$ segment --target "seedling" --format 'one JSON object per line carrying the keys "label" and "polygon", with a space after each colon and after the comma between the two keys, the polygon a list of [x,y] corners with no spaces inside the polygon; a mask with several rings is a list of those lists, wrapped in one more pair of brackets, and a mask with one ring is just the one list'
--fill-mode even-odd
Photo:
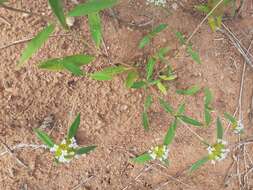
{"label": "seedling", "polygon": [[78,145],[75,138],[78,128],[80,124],[80,114],[79,114],[74,121],[70,127],[67,135],[62,141],[60,144],[56,144],[47,134],[42,131],[38,129],[34,130],[38,138],[49,148],[50,152],[54,153],[54,156],[56,163],[68,163],[74,159],[74,158],[78,158],[82,155],[88,154],[89,152],[93,151],[96,147],[97,146],[92,146],[82,147],[78,146]]}
{"label": "seedling", "polygon": [[240,134],[243,133],[244,129],[244,126],[241,120],[236,120],[236,118],[235,118],[231,115],[229,113],[225,113],[224,115],[227,120],[231,123],[233,132],[236,134]]}

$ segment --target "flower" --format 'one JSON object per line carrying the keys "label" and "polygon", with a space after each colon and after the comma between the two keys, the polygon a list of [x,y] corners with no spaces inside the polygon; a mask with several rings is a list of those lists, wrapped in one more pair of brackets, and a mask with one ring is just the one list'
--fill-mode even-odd
{"label": "flower", "polygon": [[76,144],[76,140],[74,137],[70,139],[63,139],[60,145],[54,144],[54,145],[51,149],[50,147],[50,152],[53,152],[56,160],[61,163],[69,163],[72,159],[76,157],[76,151],[78,147],[77,142]]}
{"label": "flower", "polygon": [[229,154],[229,149],[226,149],[225,147],[227,144],[227,142],[221,139],[218,139],[216,144],[213,145],[208,147],[207,149],[208,153],[209,161],[210,159],[212,163],[215,164],[215,161],[220,161],[224,160],[227,156],[228,152]]}
{"label": "flower", "polygon": [[166,4],[166,0],[147,0],[147,4],[153,4],[157,6],[163,6],[163,8]]}
{"label": "flower", "polygon": [[150,156],[153,160],[157,159],[161,161],[166,161],[168,157],[169,149],[167,146],[163,145],[159,145],[155,147],[150,148],[152,149],[148,151],[148,152]]}

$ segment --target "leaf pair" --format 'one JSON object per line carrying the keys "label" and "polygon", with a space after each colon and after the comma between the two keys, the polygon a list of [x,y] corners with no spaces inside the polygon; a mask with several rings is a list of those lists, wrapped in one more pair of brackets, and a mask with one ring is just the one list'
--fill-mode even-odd
{"label": "leaf pair", "polygon": [[91,56],[87,55],[74,55],[70,56],[66,56],[68,57],[50,59],[43,62],[39,64],[39,68],[44,69],[51,71],[60,71],[67,70],[71,72],[73,74],[77,76],[81,76],[84,75],[83,71],[79,68],[82,66],[88,64],[94,60],[95,59]]}
{"label": "leaf pair", "polygon": [[97,47],[99,47],[101,43],[102,39],[102,30],[101,19],[99,13],[100,11],[113,6],[117,3],[117,0],[91,0],[87,2],[82,4],[77,5],[71,12],[70,10],[69,16],[74,16],[72,17],[81,16],[87,16],[91,34],[94,41]]}

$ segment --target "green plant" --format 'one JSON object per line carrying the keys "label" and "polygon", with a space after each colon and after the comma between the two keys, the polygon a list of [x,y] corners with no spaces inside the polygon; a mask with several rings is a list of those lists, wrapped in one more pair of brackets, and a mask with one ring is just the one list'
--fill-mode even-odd
{"label": "green plant", "polygon": [[80,114],[78,114],[78,115],[70,127],[67,135],[62,141],[60,144],[56,144],[47,134],[42,131],[38,129],[34,130],[37,136],[50,150],[50,152],[54,153],[54,157],[56,162],[59,163],[69,163],[74,158],[78,158],[80,155],[87,154],[92,151],[97,147],[95,146],[79,147],[77,144],[75,137],[77,131],[80,124]]}

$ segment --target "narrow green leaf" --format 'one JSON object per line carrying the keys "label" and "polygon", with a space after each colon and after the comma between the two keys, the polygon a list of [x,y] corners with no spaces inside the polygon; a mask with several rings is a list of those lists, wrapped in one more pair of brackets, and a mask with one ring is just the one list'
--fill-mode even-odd
{"label": "narrow green leaf", "polygon": [[134,82],[132,86],[131,87],[131,88],[136,89],[142,88],[146,86],[146,83],[143,81],[137,81],[139,82]]}
{"label": "narrow green leaf", "polygon": [[94,41],[97,47],[99,47],[101,43],[102,37],[102,30],[101,21],[100,17],[99,12],[96,12],[88,14],[88,20],[91,34]]}
{"label": "narrow green leaf", "polygon": [[235,118],[231,115],[228,113],[224,113],[225,118],[230,122],[233,124],[237,124],[237,122],[236,118]]}
{"label": "narrow green leaf", "polygon": [[212,31],[215,32],[217,29],[216,19],[212,16],[211,15],[208,19],[208,23]]}
{"label": "narrow green leaf", "polygon": [[126,87],[131,88],[136,80],[137,80],[139,76],[138,77],[138,72],[134,70],[135,71],[129,71],[125,82],[126,86]]}
{"label": "narrow green leaf", "polygon": [[77,54],[78,55],[74,55],[61,58],[63,61],[72,63],[76,66],[78,67],[89,64],[90,63],[94,60],[94,57],[89,55]]}
{"label": "narrow green leaf", "polygon": [[77,155],[87,154],[95,149],[97,146],[87,146],[89,147],[84,147],[78,148],[78,150],[76,152]]}
{"label": "narrow green leaf", "polygon": [[104,81],[112,80],[114,78],[110,75],[105,73],[98,72],[96,72],[92,74],[91,77],[93,80]]}
{"label": "narrow green leaf", "polygon": [[151,94],[150,96],[149,94],[146,98],[144,105],[144,110],[148,110],[151,105],[153,101]]}
{"label": "narrow green leaf", "polygon": [[86,3],[80,4],[75,7],[71,12],[70,10],[69,16],[85,16],[91,13],[98,12],[104,9],[109,8],[117,4],[117,0],[91,0],[93,1],[89,1]]}
{"label": "narrow green leaf", "polygon": [[205,88],[204,91],[205,96],[204,97],[204,103],[206,108],[209,107],[210,103],[211,105],[212,99],[212,94],[210,90],[208,89],[210,88]]}
{"label": "narrow green leaf", "polygon": [[50,148],[54,146],[54,142],[53,141],[47,134],[42,131],[38,129],[34,129],[35,132],[37,137],[46,145]]}
{"label": "narrow green leaf", "polygon": [[40,63],[39,63],[38,67],[41,69],[45,69],[51,71],[61,71],[65,69],[63,66],[63,64],[61,60],[57,58],[53,58],[55,59],[50,59],[42,62]]}
{"label": "narrow green leaf", "polygon": [[148,115],[146,111],[145,110],[142,114],[142,122],[143,128],[147,131],[149,128],[149,124]]}
{"label": "narrow green leaf", "polygon": [[157,53],[156,53],[154,57],[157,59],[160,59],[158,60],[163,61],[165,57],[165,56],[170,50],[170,48],[168,47],[162,47],[164,48],[160,48]]}
{"label": "narrow green leaf", "polygon": [[163,144],[167,146],[171,144],[173,139],[174,139],[176,127],[177,127],[177,120],[175,120],[168,129],[166,135],[164,139]]}
{"label": "narrow green leaf", "polygon": [[179,116],[183,114],[185,111],[185,103],[181,103],[183,104],[180,104],[177,111],[177,115],[179,115]]}
{"label": "narrow green leaf", "polygon": [[201,159],[196,162],[191,166],[190,171],[191,172],[192,172],[196,170],[203,165],[209,160],[208,157],[205,157]]}
{"label": "narrow green leaf", "polygon": [[124,72],[128,70],[128,68],[121,66],[111,66],[113,67],[108,67],[101,71],[93,73],[92,75],[91,73],[91,78],[95,80],[110,80],[116,75]]}
{"label": "narrow green leaf", "polygon": [[143,37],[139,44],[139,49],[141,49],[145,47],[146,45],[150,43],[151,39],[155,37],[156,35],[162,31],[167,28],[168,25],[166,24],[160,24],[160,25],[153,29],[150,33]]}
{"label": "narrow green leaf", "polygon": [[65,19],[63,7],[62,2],[64,1],[60,0],[48,0],[50,6],[55,15],[58,19],[61,24],[64,28],[68,28],[66,23],[66,19]]}
{"label": "narrow green leaf", "polygon": [[183,115],[178,117],[182,120],[182,121],[186,123],[197,127],[201,127],[203,124],[200,122],[190,117]]}
{"label": "narrow green leaf", "polygon": [[165,86],[164,86],[160,81],[156,83],[158,89],[165,95],[167,94],[167,90]]}
{"label": "narrow green leaf", "polygon": [[146,77],[148,81],[152,78],[153,73],[154,69],[154,65],[156,64],[156,60],[152,58],[149,58],[146,68],[147,77]]}
{"label": "narrow green leaf", "polygon": [[183,95],[193,95],[199,92],[200,91],[200,87],[199,87],[195,85],[189,88],[184,90],[179,90],[181,89],[176,90],[176,93]]}
{"label": "narrow green leaf", "polygon": [[70,139],[76,135],[78,128],[80,124],[80,112],[74,121],[69,129],[67,138]]}
{"label": "narrow green leaf", "polygon": [[168,103],[162,99],[160,97],[159,100],[161,106],[165,111],[165,112],[169,113],[174,114],[174,110],[172,106]]}
{"label": "narrow green leaf", "polygon": [[132,159],[132,161],[136,163],[143,164],[147,162],[152,160],[151,156],[147,153],[145,153],[137,157]]}
{"label": "narrow green leaf", "polygon": [[53,25],[49,25],[36,35],[27,45],[26,49],[24,50],[18,63],[18,66],[20,66],[24,64],[28,59],[32,57],[33,54],[37,52],[40,47],[41,49],[41,47],[44,43],[49,37],[52,32],[53,32],[54,28],[54,26]]}
{"label": "narrow green leaf", "polygon": [[204,111],[205,122],[206,126],[209,126],[211,122],[211,117],[210,110],[205,108]]}
{"label": "narrow green leaf", "polygon": [[217,139],[223,139],[223,129],[222,124],[219,117],[218,117],[216,122],[217,132]]}
{"label": "narrow green leaf", "polygon": [[74,64],[70,62],[64,61],[63,62],[63,67],[69,71],[73,74],[77,76],[81,76],[84,75],[83,71],[77,66]]}
{"label": "narrow green leaf", "polygon": [[201,62],[200,58],[199,53],[193,50],[192,47],[193,46],[188,46],[187,48],[187,52],[197,64],[201,64]]}

